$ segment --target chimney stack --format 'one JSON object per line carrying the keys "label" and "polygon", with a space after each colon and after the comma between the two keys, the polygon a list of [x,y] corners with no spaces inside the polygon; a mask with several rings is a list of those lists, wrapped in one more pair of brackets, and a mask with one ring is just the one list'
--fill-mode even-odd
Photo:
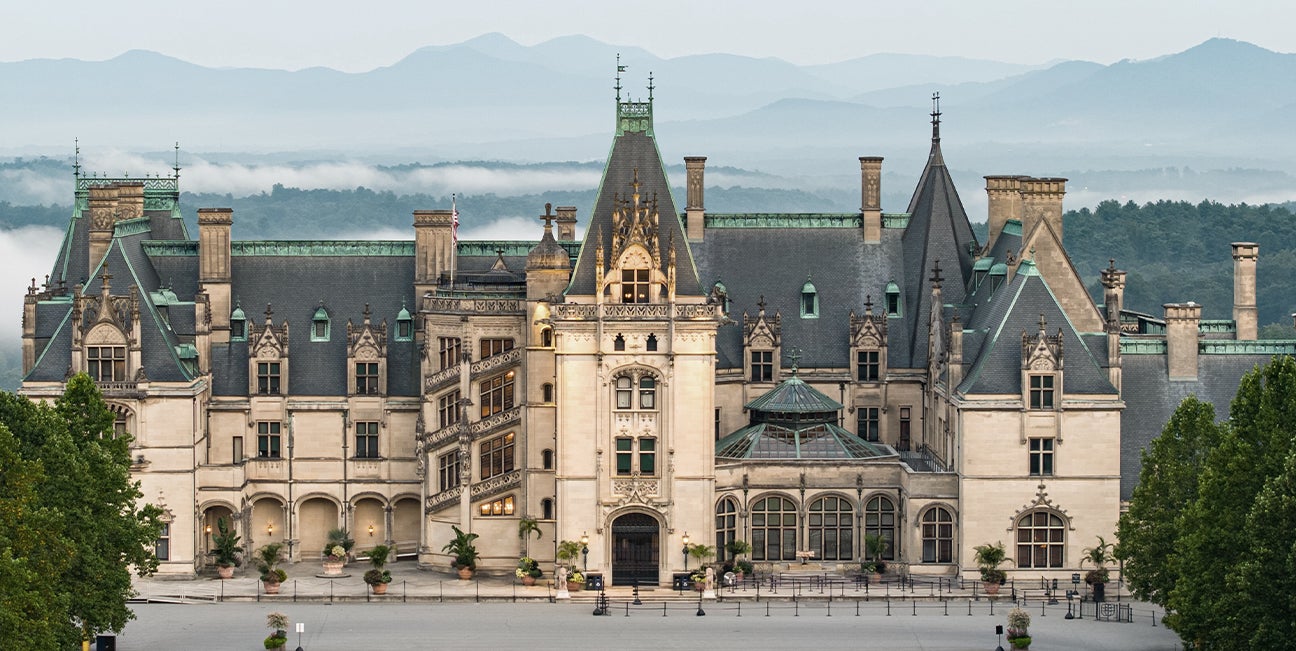
{"label": "chimney stack", "polygon": [[420,297],[436,288],[441,274],[450,270],[453,260],[454,237],[453,230],[453,211],[448,209],[413,211],[415,236],[415,257],[414,280],[416,297]]}
{"label": "chimney stack", "polygon": [[861,173],[861,209],[864,232],[864,239],[866,243],[876,243],[881,241],[881,217],[880,186],[882,157],[860,157]]}
{"label": "chimney stack", "polygon": [[229,320],[232,309],[231,292],[231,242],[232,208],[199,208],[198,213],[199,243],[199,274],[200,290],[208,295],[213,342],[220,343],[228,341],[230,324]]}
{"label": "chimney stack", "polygon": [[1026,177],[1010,175],[985,176],[988,205],[988,231],[987,248],[992,247],[1007,221],[1012,220],[1022,221],[1021,180]]}
{"label": "chimney stack", "polygon": [[144,216],[144,183],[140,181],[127,181],[118,183],[118,192],[119,220],[136,219]]}
{"label": "chimney stack", "polygon": [[90,216],[88,269],[91,273],[104,258],[111,242],[116,221],[118,217],[118,187],[114,185],[94,185],[89,188],[89,218]]}
{"label": "chimney stack", "polygon": [[1166,329],[1168,377],[1172,381],[1196,381],[1198,374],[1198,351],[1199,329],[1202,307],[1190,301],[1184,304],[1164,303]]}
{"label": "chimney stack", "polygon": [[1063,200],[1065,193],[1066,178],[1038,178],[1022,177],[1021,182],[1021,190],[1023,229],[1023,236],[1027,236],[1038,221],[1046,221],[1052,226],[1060,243],[1063,237],[1062,224]]}
{"label": "chimney stack", "polygon": [[1256,340],[1258,336],[1258,325],[1256,279],[1256,269],[1258,258],[1258,244],[1249,242],[1233,242],[1232,247],[1232,254],[1234,262],[1234,296],[1233,315],[1236,331],[1235,340]]}
{"label": "chimney stack", "polygon": [[573,241],[576,239],[575,232],[575,227],[577,223],[577,208],[573,206],[560,206],[555,208],[557,216],[555,223],[557,227],[556,239],[560,241]]}
{"label": "chimney stack", "polygon": [[704,185],[704,177],[706,156],[689,156],[685,157],[687,181],[686,204],[686,216],[687,238],[691,241],[703,241],[705,228]]}
{"label": "chimney stack", "polygon": [[1123,293],[1125,285],[1126,272],[1114,268],[1114,260],[1110,260],[1108,268],[1101,272],[1101,282],[1104,288],[1105,327],[1107,336],[1109,380],[1119,393],[1121,389],[1122,362],[1120,352],[1120,338],[1121,334],[1120,315],[1123,305]]}

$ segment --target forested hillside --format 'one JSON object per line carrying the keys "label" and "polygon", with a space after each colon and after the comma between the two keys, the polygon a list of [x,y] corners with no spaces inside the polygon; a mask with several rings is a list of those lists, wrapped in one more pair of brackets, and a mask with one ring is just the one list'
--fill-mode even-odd
{"label": "forested hillside", "polygon": [[1126,308],[1161,316],[1164,303],[1193,301],[1203,305],[1203,319],[1227,319],[1232,317],[1233,272],[1230,243],[1240,241],[1260,243],[1260,256],[1257,273],[1259,325],[1272,327],[1263,336],[1294,338],[1290,314],[1296,310],[1296,219],[1287,208],[1274,206],[1226,205],[1208,201],[1197,203],[1162,201],[1141,205],[1104,201],[1093,210],[1068,211],[1064,216],[1064,244],[1095,299],[1101,302],[1102,292],[1097,280],[1100,271],[1114,258],[1117,268],[1127,271]]}

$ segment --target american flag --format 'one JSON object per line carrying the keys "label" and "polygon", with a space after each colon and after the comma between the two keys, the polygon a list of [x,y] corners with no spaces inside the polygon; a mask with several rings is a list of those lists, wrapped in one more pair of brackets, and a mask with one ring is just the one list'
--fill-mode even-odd
{"label": "american flag", "polygon": [[459,213],[458,213],[454,194],[452,194],[452,236],[453,242],[457,247],[457,233],[459,225]]}

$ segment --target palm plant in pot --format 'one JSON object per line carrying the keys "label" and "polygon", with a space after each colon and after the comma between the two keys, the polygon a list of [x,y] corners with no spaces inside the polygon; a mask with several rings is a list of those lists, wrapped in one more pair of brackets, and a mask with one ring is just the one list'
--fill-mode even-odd
{"label": "palm plant in pot", "polygon": [[241,564],[240,554],[244,551],[240,543],[240,537],[232,531],[224,518],[219,518],[217,522],[217,533],[213,537],[213,549],[211,553],[217,566],[220,579],[231,579],[235,567]]}
{"label": "palm plant in pot", "polygon": [[385,569],[386,564],[395,551],[394,547],[379,544],[369,551],[369,558],[372,568],[363,574],[363,579],[371,588],[374,594],[380,595],[387,592],[388,585],[392,580],[391,572]]}
{"label": "palm plant in pot", "polygon": [[733,556],[732,571],[734,571],[736,579],[741,581],[746,575],[751,573],[753,568],[751,561],[743,557],[752,551],[752,546],[746,541],[734,539],[726,544],[726,550]]}
{"label": "palm plant in pot", "polygon": [[1087,562],[1093,565],[1094,569],[1089,570],[1086,574],[1084,580],[1092,589],[1095,601],[1103,601],[1105,596],[1105,584],[1110,580],[1106,564],[1114,560],[1114,544],[1106,542],[1102,536],[1097,536],[1098,544],[1093,547],[1084,549],[1081,564],[1082,568]]}
{"label": "palm plant in pot", "polygon": [[984,592],[989,595],[996,595],[1007,577],[1006,573],[998,567],[1007,559],[1004,544],[1000,541],[993,544],[988,543],[974,547],[974,559],[979,569]]}
{"label": "palm plant in pot", "polygon": [[443,551],[453,556],[452,566],[458,570],[460,579],[466,580],[471,579],[479,554],[473,542],[480,536],[475,533],[465,533],[456,526],[451,526],[456,536],[443,547]]}
{"label": "palm plant in pot", "polygon": [[324,556],[332,556],[335,547],[341,547],[343,551],[342,558],[343,565],[352,559],[351,553],[355,543],[355,540],[351,538],[346,528],[333,528],[328,533],[328,541],[325,546],[324,551]]}
{"label": "palm plant in pot", "polygon": [[886,570],[886,565],[882,558],[885,554],[889,546],[889,544],[885,537],[879,534],[865,534],[864,541],[865,550],[869,558],[869,562],[865,564],[864,569],[874,575],[876,581],[881,581],[881,576]]}
{"label": "palm plant in pot", "polygon": [[278,594],[282,583],[287,577],[286,572],[278,568],[278,564],[283,561],[283,543],[270,543],[256,550],[256,561],[265,590],[266,594]]}

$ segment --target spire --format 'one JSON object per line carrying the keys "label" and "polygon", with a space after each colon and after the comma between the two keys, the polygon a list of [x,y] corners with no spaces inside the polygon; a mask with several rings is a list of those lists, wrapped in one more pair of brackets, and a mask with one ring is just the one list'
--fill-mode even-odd
{"label": "spire", "polygon": [[621,73],[626,72],[626,66],[621,64],[620,63],[620,54],[617,52],[616,59],[617,63],[616,68],[616,75],[615,77],[616,83],[614,87],[616,91],[616,100],[619,106],[621,100],[621,92],[622,88],[621,81]]}
{"label": "spire", "polygon": [[79,138],[74,138],[74,178],[79,179],[80,176],[79,149]]}
{"label": "spire", "polygon": [[932,120],[933,133],[932,137],[933,145],[937,145],[940,140],[940,134],[939,129],[941,112],[939,106],[940,97],[938,92],[932,94],[933,110],[931,114]]}
{"label": "spire", "polygon": [[179,152],[179,144],[177,140],[174,147],[175,149],[175,156],[173,169],[174,171],[174,178],[178,179],[180,175],[180,167],[178,158]]}

